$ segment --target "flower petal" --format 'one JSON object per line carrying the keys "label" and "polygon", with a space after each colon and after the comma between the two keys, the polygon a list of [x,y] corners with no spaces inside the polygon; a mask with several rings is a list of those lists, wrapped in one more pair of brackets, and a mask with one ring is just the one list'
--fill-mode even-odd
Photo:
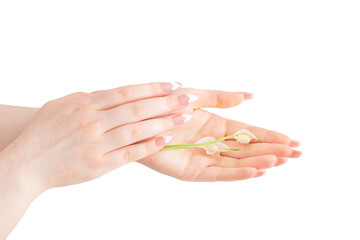
{"label": "flower petal", "polygon": [[218,142],[214,144],[218,147],[218,151],[221,152],[228,151],[225,149],[227,149],[231,148],[227,145],[221,142]]}
{"label": "flower petal", "polygon": [[249,142],[253,139],[259,140],[258,139],[256,136],[246,129],[243,129],[238,131],[233,135],[237,135],[233,138],[235,138],[237,142],[244,144],[246,144],[251,143]]}
{"label": "flower petal", "polygon": [[[219,152],[228,151],[225,149],[230,148],[229,146],[223,143],[219,142],[218,142],[216,143],[215,143],[203,146],[197,146],[204,149],[205,149],[207,154],[209,155],[213,154],[217,152]],[[214,141],[216,140],[216,138],[209,136],[210,137],[205,137],[196,142],[197,143],[204,143]]]}
{"label": "flower petal", "polygon": [[209,136],[207,137],[205,137],[197,141],[196,143],[202,143],[214,141],[216,140],[216,138]]}

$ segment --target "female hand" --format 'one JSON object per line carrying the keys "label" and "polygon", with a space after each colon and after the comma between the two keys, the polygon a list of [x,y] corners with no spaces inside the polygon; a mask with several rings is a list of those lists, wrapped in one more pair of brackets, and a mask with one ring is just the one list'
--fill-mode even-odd
{"label": "female hand", "polygon": [[[160,150],[172,137],[170,133],[159,136],[162,132],[175,128],[191,118],[191,114],[168,114],[183,108],[197,99],[197,95],[172,92],[181,86],[177,83],[152,83],[150,84],[136,85],[92,93],[75,93],[47,103],[35,114],[30,123],[20,135],[0,153],[0,239],[4,239],[14,227],[32,201],[44,191],[50,188],[80,183],[96,178],[118,167],[145,157]],[[153,118],[160,115],[163,117]]]}
{"label": "female hand", "polygon": [[[96,178],[118,167],[145,157],[160,150],[172,137],[170,133],[166,135],[158,136],[162,132],[172,129],[190,119],[191,115],[172,114],[168,115],[168,113],[185,107],[198,98],[194,95],[184,93],[168,95],[176,87],[181,87],[176,83],[152,83],[148,84],[128,86],[110,90],[96,92],[91,94],[83,93],[75,93],[47,103],[40,109],[29,125],[17,139],[4,150],[4,152],[11,152],[11,165],[22,171],[22,178],[28,177],[28,181],[36,182],[35,186],[41,186],[41,190],[83,182]],[[151,118],[155,116],[166,114],[162,118]],[[142,140],[147,141],[137,143]]]}
{"label": "female hand", "polygon": [[[232,140],[228,140],[223,142],[232,148],[239,148],[242,150],[217,153],[208,156],[203,148],[194,148],[165,151],[161,151],[138,161],[139,162],[161,173],[186,181],[229,181],[242,180],[260,176],[265,173],[264,169],[270,168],[285,163],[288,158],[293,158],[301,156],[301,152],[297,151],[292,148],[298,146],[298,142],[292,140],[287,136],[277,132],[254,126],[228,119],[222,117],[198,108],[209,107],[220,107],[222,108],[236,106],[240,101],[236,101],[237,93],[188,89],[182,89],[178,92],[184,91],[199,95],[199,101],[186,107],[187,112],[192,112],[193,116],[192,120],[171,132],[176,137],[171,144],[175,144],[194,143],[203,137],[212,136],[217,139],[234,133],[241,129],[247,129],[260,139],[261,143],[255,142],[248,145],[242,145]],[[251,95],[245,93],[245,98],[249,98]]]}

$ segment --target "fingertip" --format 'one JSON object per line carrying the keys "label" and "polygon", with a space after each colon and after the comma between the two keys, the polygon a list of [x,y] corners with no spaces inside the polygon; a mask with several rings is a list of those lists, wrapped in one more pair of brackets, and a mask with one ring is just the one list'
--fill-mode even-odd
{"label": "fingertip", "polygon": [[302,152],[301,151],[293,150],[293,151],[290,157],[293,158],[299,158],[302,154]]}
{"label": "fingertip", "polygon": [[277,162],[275,166],[279,166],[287,162],[288,160],[288,158],[283,158],[279,157]]}
{"label": "fingertip", "polygon": [[267,172],[264,170],[258,170],[257,174],[253,177],[258,177],[262,176]]}
{"label": "fingertip", "polygon": [[253,98],[253,94],[248,92],[239,92],[243,95],[244,99],[244,100],[248,100]]}
{"label": "fingertip", "polygon": [[299,141],[291,140],[290,144],[288,144],[292,147],[296,147],[300,146],[300,142]]}
{"label": "fingertip", "polygon": [[235,92],[227,92],[219,91],[215,99],[217,101],[213,101],[215,104],[211,107],[222,108],[228,108],[236,106],[242,103],[244,99],[244,98],[243,94]]}
{"label": "fingertip", "polygon": [[268,160],[270,164],[269,168],[275,166],[277,164],[278,160],[278,158],[274,155],[269,155],[269,156]]}

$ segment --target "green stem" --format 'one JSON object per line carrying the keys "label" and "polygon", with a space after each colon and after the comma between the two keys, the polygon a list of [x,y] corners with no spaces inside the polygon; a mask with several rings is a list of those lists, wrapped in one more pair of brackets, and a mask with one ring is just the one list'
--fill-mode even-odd
{"label": "green stem", "polygon": [[[186,149],[196,147],[198,146],[191,146],[183,147],[179,146],[179,147],[168,148],[164,149],[164,148],[160,150],[163,151],[175,150],[180,149]],[[233,151],[237,151],[241,149],[233,148],[225,148],[220,150]]]}
{"label": "green stem", "polygon": [[[212,141],[203,143],[187,144],[168,145],[164,146],[161,150],[162,151],[173,150],[180,149],[184,149],[201,146],[204,146],[216,143],[227,139],[233,138],[238,134],[234,134],[232,135],[226,136],[222,138]],[[230,149],[224,149],[222,150],[233,151],[237,151],[241,149],[234,149],[228,148]],[[259,142],[263,142],[257,138],[254,138]]]}
{"label": "green stem", "polygon": [[204,146],[216,143],[227,139],[234,138],[234,136],[237,134],[233,134],[213,141],[203,143],[187,144],[170,145],[166,145],[162,150],[178,149],[187,148],[200,146]]}

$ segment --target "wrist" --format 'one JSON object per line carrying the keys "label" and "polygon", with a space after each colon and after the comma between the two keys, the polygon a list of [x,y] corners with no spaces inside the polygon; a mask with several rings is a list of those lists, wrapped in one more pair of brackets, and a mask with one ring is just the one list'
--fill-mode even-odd
{"label": "wrist", "polygon": [[5,239],[16,225],[34,199],[38,197],[44,190],[31,175],[30,171],[21,162],[13,152],[8,149],[5,149],[0,152],[0,230],[0,239]]}
{"label": "wrist", "polygon": [[0,189],[5,190],[9,193],[19,194],[25,197],[34,199],[47,189],[43,186],[45,186],[40,180],[33,168],[31,166],[31,159],[26,159],[12,144],[8,146],[0,153]]}

